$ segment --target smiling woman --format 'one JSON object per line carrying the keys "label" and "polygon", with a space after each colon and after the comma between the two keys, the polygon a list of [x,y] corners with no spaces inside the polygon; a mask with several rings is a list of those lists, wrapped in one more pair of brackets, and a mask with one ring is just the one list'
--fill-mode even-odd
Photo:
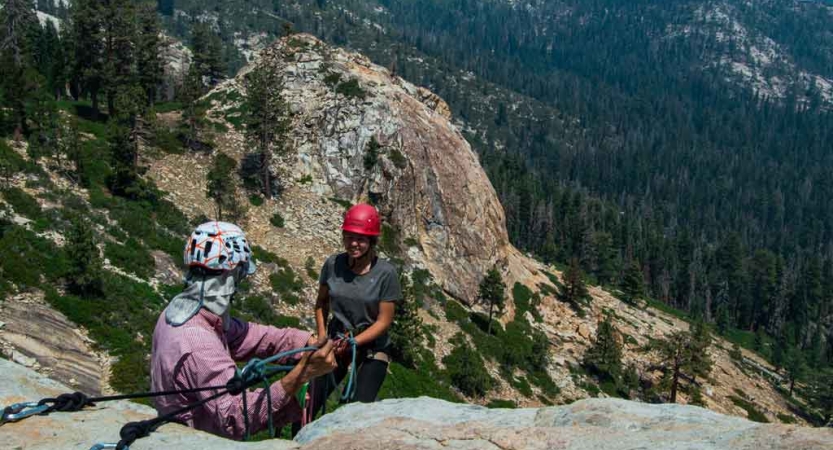
{"label": "smiling woman", "polygon": [[[396,269],[388,261],[377,257],[375,250],[380,232],[380,220],[375,207],[365,204],[359,204],[350,208],[345,214],[342,230],[344,253],[333,255],[323,265],[319,279],[319,290],[315,311],[318,335],[321,343],[328,338],[337,340],[336,349],[339,366],[332,377],[319,378],[314,382],[312,400],[312,418],[324,405],[326,399],[346,375],[348,367],[355,361],[356,371],[355,390],[351,391],[348,387],[343,398],[348,401],[374,402],[384,380],[390,360],[390,338],[388,332],[393,320],[396,302],[402,301],[402,294]],[[354,342],[355,356],[351,353]]]}

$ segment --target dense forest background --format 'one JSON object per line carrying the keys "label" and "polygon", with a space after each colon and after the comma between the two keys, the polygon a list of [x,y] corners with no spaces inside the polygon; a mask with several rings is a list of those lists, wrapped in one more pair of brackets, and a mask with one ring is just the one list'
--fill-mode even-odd
{"label": "dense forest background", "polygon": [[[833,133],[830,93],[806,74],[833,80],[833,14],[823,2],[643,1],[404,1],[189,2],[159,2],[170,28],[181,33],[199,10],[214,20],[222,36],[246,29],[280,34],[286,22],[336,44],[355,48],[413,82],[428,86],[447,100],[478,153],[506,209],[508,231],[514,244],[548,262],[565,263],[576,257],[591,281],[619,287],[630,269],[640,272],[650,298],[727,328],[760,333],[775,339],[761,350],[782,355],[786,347],[799,346],[814,367],[833,361],[830,331],[833,294],[833,193],[831,138]],[[780,89],[755,86],[727,71],[722,59],[755,64],[750,52],[762,50],[781,55],[763,69],[765,77],[787,80]]]}

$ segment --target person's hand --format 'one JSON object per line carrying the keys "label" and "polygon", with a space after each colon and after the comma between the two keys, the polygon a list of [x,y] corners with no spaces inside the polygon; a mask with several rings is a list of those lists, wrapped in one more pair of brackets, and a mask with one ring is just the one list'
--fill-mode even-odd
{"label": "person's hand", "polygon": [[348,339],[339,339],[334,345],[334,350],[335,358],[338,360],[344,359],[350,356],[352,351],[352,347]]}
{"label": "person's hand", "polygon": [[337,367],[337,364],[334,353],[334,343],[328,339],[325,344],[313,353],[308,355],[302,359],[300,363],[303,367],[303,377],[307,380],[329,373]]}
{"label": "person's hand", "polygon": [[308,347],[312,346],[315,347],[320,348],[326,344],[328,340],[327,336],[322,334],[323,335],[318,335],[312,334],[308,340],[306,346]]}

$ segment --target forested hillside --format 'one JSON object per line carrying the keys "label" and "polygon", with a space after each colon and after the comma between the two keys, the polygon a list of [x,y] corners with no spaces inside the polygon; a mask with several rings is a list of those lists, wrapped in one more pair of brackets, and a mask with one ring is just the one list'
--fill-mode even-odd
{"label": "forested hillside", "polygon": [[[355,0],[239,1],[162,0],[155,2],[37,1],[3,1],[0,132],[15,145],[0,144],[4,201],[16,214],[0,221],[1,291],[44,285],[46,301],[73,313],[77,322],[100,324],[92,333],[121,358],[115,386],[127,389],[144,381],[142,354],[149,344],[142,334],[156,312],[139,305],[162,306],[166,286],[147,287],[129,274],[159,253],[178,254],[180,236],[192,224],[146,176],[142,148],[171,153],[212,151],[211,133],[244,126],[248,112],[232,98],[222,121],[206,120],[208,90],[236,72],[266,41],[294,30],[308,31],[333,44],[353,47],[407,80],[428,87],[448,101],[455,120],[477,151],[504,208],[511,242],[546,263],[570,264],[571,285],[584,278],[641,307],[643,300],[659,308],[704,320],[719,332],[767,356],[777,368],[787,367],[791,378],[805,380],[833,363],[833,183],[831,92],[833,88],[833,8],[826,2],[598,0],[532,1]],[[160,57],[160,29],[190,45],[194,61],[187,70],[167,72]],[[259,170],[270,180],[268,164],[255,163],[239,173],[255,184],[252,205],[272,197],[270,183],[258,185]],[[85,262],[99,232],[105,238],[104,253],[114,270],[100,271],[102,261]],[[328,81],[346,97],[361,98],[362,87],[333,78]],[[234,172],[234,162],[220,160],[213,169],[215,181]],[[22,186],[56,205],[47,215]],[[262,299],[253,296],[252,309],[268,315]],[[33,259],[30,266],[12,264],[18,254]],[[113,299],[137,298],[115,310]],[[73,310],[79,297],[91,307]],[[80,202],[75,188],[87,190]],[[464,311],[459,320],[471,327]],[[43,267],[43,273],[20,268]]]}
{"label": "forested hillside", "polygon": [[180,30],[200,12],[224,33],[280,32],[286,22],[335,43],[355,47],[409,80],[428,86],[445,98],[478,151],[505,208],[512,242],[546,261],[563,262],[577,257],[588,276],[605,285],[620,285],[628,270],[640,272],[651,297],[727,328],[763,332],[775,338],[779,354],[790,345],[804,348],[813,365],[826,364],[833,358],[829,327],[833,298],[833,212],[831,184],[833,117],[830,113],[833,72],[833,10],[826,2],[650,1],[378,1],[357,0],[342,2],[319,1],[222,3],[166,2],[173,30]]}

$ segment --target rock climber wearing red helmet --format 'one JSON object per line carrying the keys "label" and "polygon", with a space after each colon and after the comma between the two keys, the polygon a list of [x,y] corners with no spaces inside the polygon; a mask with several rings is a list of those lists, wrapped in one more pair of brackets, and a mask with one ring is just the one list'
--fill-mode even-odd
{"label": "rock climber wearing red helmet", "polygon": [[[342,229],[343,245],[346,252],[330,256],[323,266],[319,281],[319,290],[315,310],[318,336],[336,339],[345,335],[352,336],[356,344],[356,367],[355,390],[347,401],[374,402],[385,377],[390,359],[389,354],[390,341],[388,330],[393,320],[396,302],[401,301],[402,295],[397,273],[393,265],[386,260],[377,257],[375,248],[380,232],[380,218],[375,208],[367,204],[359,204],[350,208],[345,214]],[[347,339],[342,339],[336,347],[339,366],[331,375],[316,379],[312,391],[313,416],[323,406],[325,400],[346,375],[352,360],[352,347]],[[328,316],[332,310],[332,319]]]}

